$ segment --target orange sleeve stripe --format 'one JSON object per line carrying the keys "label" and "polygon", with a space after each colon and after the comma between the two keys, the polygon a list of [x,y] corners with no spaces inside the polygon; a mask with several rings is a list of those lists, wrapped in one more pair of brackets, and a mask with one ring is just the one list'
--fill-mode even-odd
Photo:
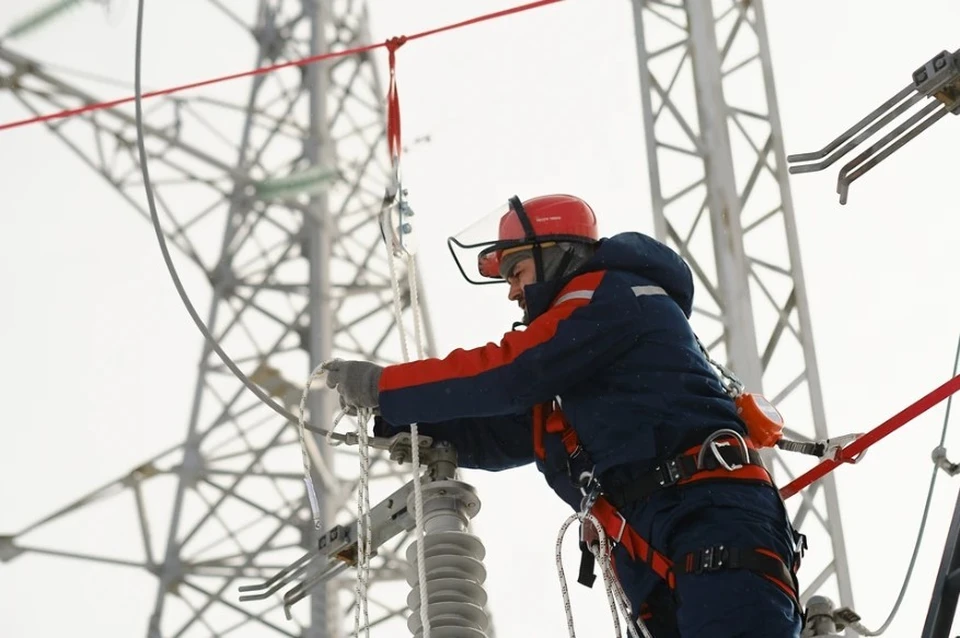
{"label": "orange sleeve stripe", "polygon": [[[523,353],[547,342],[554,337],[561,321],[568,318],[575,310],[590,303],[590,298],[572,297],[566,301],[554,306],[530,324],[527,330],[507,333],[498,345],[492,343],[470,350],[458,349],[443,359],[428,359],[393,365],[385,368],[380,378],[380,392],[388,391],[450,380],[467,378],[511,364]],[[571,280],[558,295],[558,299],[574,291],[594,292],[605,274],[601,271],[584,274]]]}

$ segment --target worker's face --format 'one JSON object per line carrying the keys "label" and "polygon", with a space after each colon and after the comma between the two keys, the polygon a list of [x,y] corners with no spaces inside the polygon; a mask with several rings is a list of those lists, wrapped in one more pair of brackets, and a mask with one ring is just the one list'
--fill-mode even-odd
{"label": "worker's face", "polygon": [[536,279],[536,271],[534,258],[530,257],[519,261],[513,268],[512,272],[507,275],[506,280],[509,286],[509,291],[508,298],[512,301],[516,301],[522,310],[526,311],[526,307],[523,290],[525,286],[535,283]]}

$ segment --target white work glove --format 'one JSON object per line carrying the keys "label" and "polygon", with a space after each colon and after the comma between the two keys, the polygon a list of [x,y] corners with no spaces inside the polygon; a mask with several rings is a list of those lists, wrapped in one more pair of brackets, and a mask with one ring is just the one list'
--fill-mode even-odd
{"label": "white work glove", "polygon": [[376,409],[379,405],[379,382],[383,367],[366,361],[347,361],[336,359],[327,363],[322,368],[327,371],[325,383],[329,388],[338,390],[341,407],[349,414],[356,414],[356,409]]}

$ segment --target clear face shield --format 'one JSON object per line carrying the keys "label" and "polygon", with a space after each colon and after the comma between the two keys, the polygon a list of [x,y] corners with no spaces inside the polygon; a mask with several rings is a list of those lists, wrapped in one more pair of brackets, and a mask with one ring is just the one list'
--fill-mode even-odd
{"label": "clear face shield", "polygon": [[519,248],[537,242],[537,237],[518,197],[513,197],[448,239],[448,247],[463,277],[470,283],[479,285],[504,283],[504,273],[500,273],[502,257]]}

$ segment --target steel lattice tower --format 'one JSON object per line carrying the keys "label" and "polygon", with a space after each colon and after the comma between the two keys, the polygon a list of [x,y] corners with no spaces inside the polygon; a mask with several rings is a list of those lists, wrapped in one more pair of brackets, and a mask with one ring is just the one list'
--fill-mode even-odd
{"label": "steel lattice tower", "polygon": [[[826,439],[827,430],[802,270],[762,1],[758,0],[633,0],[644,121],[656,237],[678,250],[692,267],[698,289],[694,323],[699,335],[718,360],[726,362],[753,392],[763,392],[786,416],[790,438],[800,440]],[[795,525],[809,537],[811,549],[801,571],[802,599],[819,592],[852,607],[852,595],[836,487],[832,474],[800,494],[801,503],[789,503]],[[781,485],[798,475],[797,467],[809,468],[811,459],[778,453],[769,459]]]}
{"label": "steel lattice tower", "polygon": [[[211,94],[186,93],[144,101],[146,137],[151,172],[165,235],[184,270],[195,267],[211,285],[206,323],[233,361],[295,413],[307,374],[332,355],[393,363],[401,359],[387,256],[377,219],[390,172],[385,143],[384,88],[371,54],[343,57],[221,85]],[[159,580],[147,636],[284,636],[336,637],[352,632],[353,570],[294,609],[295,623],[283,619],[279,596],[266,605],[238,604],[237,586],[266,579],[313,544],[312,518],[302,480],[291,459],[299,459],[297,430],[242,386],[210,348],[203,347],[185,442],[144,462],[125,475],[13,535],[0,538],[0,559],[7,561],[31,552],[144,569]],[[218,39],[258,67],[370,43],[365,4],[351,0],[253,1],[226,4],[207,0],[193,10],[210,12],[219,20]],[[133,111],[132,105],[49,122],[46,126],[131,206],[148,218],[139,167]],[[30,535],[106,498],[126,495],[141,541],[137,558],[72,551],[68,536],[59,547],[33,545]],[[0,47],[0,87],[29,113],[40,114],[97,103],[100,97],[8,48]],[[359,462],[354,452],[310,440],[315,481],[328,526],[354,517]],[[396,539],[373,560],[369,595],[371,621],[402,636],[407,586],[402,576],[404,538]],[[375,453],[371,462],[371,502],[409,480],[410,473]],[[312,423],[329,427],[334,411],[325,391],[314,390],[309,405]],[[149,521],[146,503],[172,502],[168,521]],[[403,331],[413,339],[409,289],[402,282]],[[163,55],[146,34],[145,57]],[[424,313],[427,353],[433,353],[429,321]]]}
{"label": "steel lattice tower", "polygon": [[[333,354],[384,361],[398,360],[388,269],[376,218],[388,173],[384,144],[383,87],[370,56],[349,56],[301,69],[293,68],[247,81],[245,94],[216,100],[188,94],[146,102],[151,169],[169,243],[211,283],[208,325],[236,362],[293,408],[300,397],[298,385],[315,363]],[[752,390],[762,390],[785,412],[797,440],[827,437],[763,13],[760,0],[633,0],[656,236],[677,248],[696,272],[698,290],[696,328],[715,356],[728,362]],[[297,443],[295,430],[241,387],[209,349],[203,348],[186,441],[13,536],[0,538],[0,560],[30,552],[72,556],[148,570],[160,580],[149,635],[289,635],[338,636],[337,597],[316,596],[300,627],[283,621],[280,611],[236,604],[236,585],[269,575],[303,550],[311,520],[299,476],[288,463]],[[365,8],[350,0],[245,3],[227,10],[218,0],[203,0],[238,30],[258,66],[368,43]],[[52,122],[47,127],[145,217],[131,108],[119,108]],[[30,533],[117,492],[131,495],[144,549],[142,560],[125,560],[30,544]],[[790,509],[814,548],[803,569],[804,598],[833,586],[842,604],[853,604],[835,484],[829,475]],[[0,85],[29,111],[36,114],[98,102],[98,97],[13,51],[0,47]],[[331,522],[355,509],[355,456],[335,459],[322,441],[313,448],[317,477]],[[164,527],[147,522],[143,509],[146,491],[165,481],[173,488],[173,517]],[[400,577],[400,544],[374,561],[380,587]],[[389,490],[409,477],[377,456],[373,475]],[[377,623],[387,622],[405,612],[385,597],[379,606],[377,584],[370,592]],[[774,466],[781,477],[793,475],[794,459],[777,455]],[[329,415],[322,393],[314,393],[310,412]],[[352,595],[350,577],[338,582],[347,603]],[[310,188],[335,173],[329,189]],[[299,188],[277,182],[293,175]]]}

